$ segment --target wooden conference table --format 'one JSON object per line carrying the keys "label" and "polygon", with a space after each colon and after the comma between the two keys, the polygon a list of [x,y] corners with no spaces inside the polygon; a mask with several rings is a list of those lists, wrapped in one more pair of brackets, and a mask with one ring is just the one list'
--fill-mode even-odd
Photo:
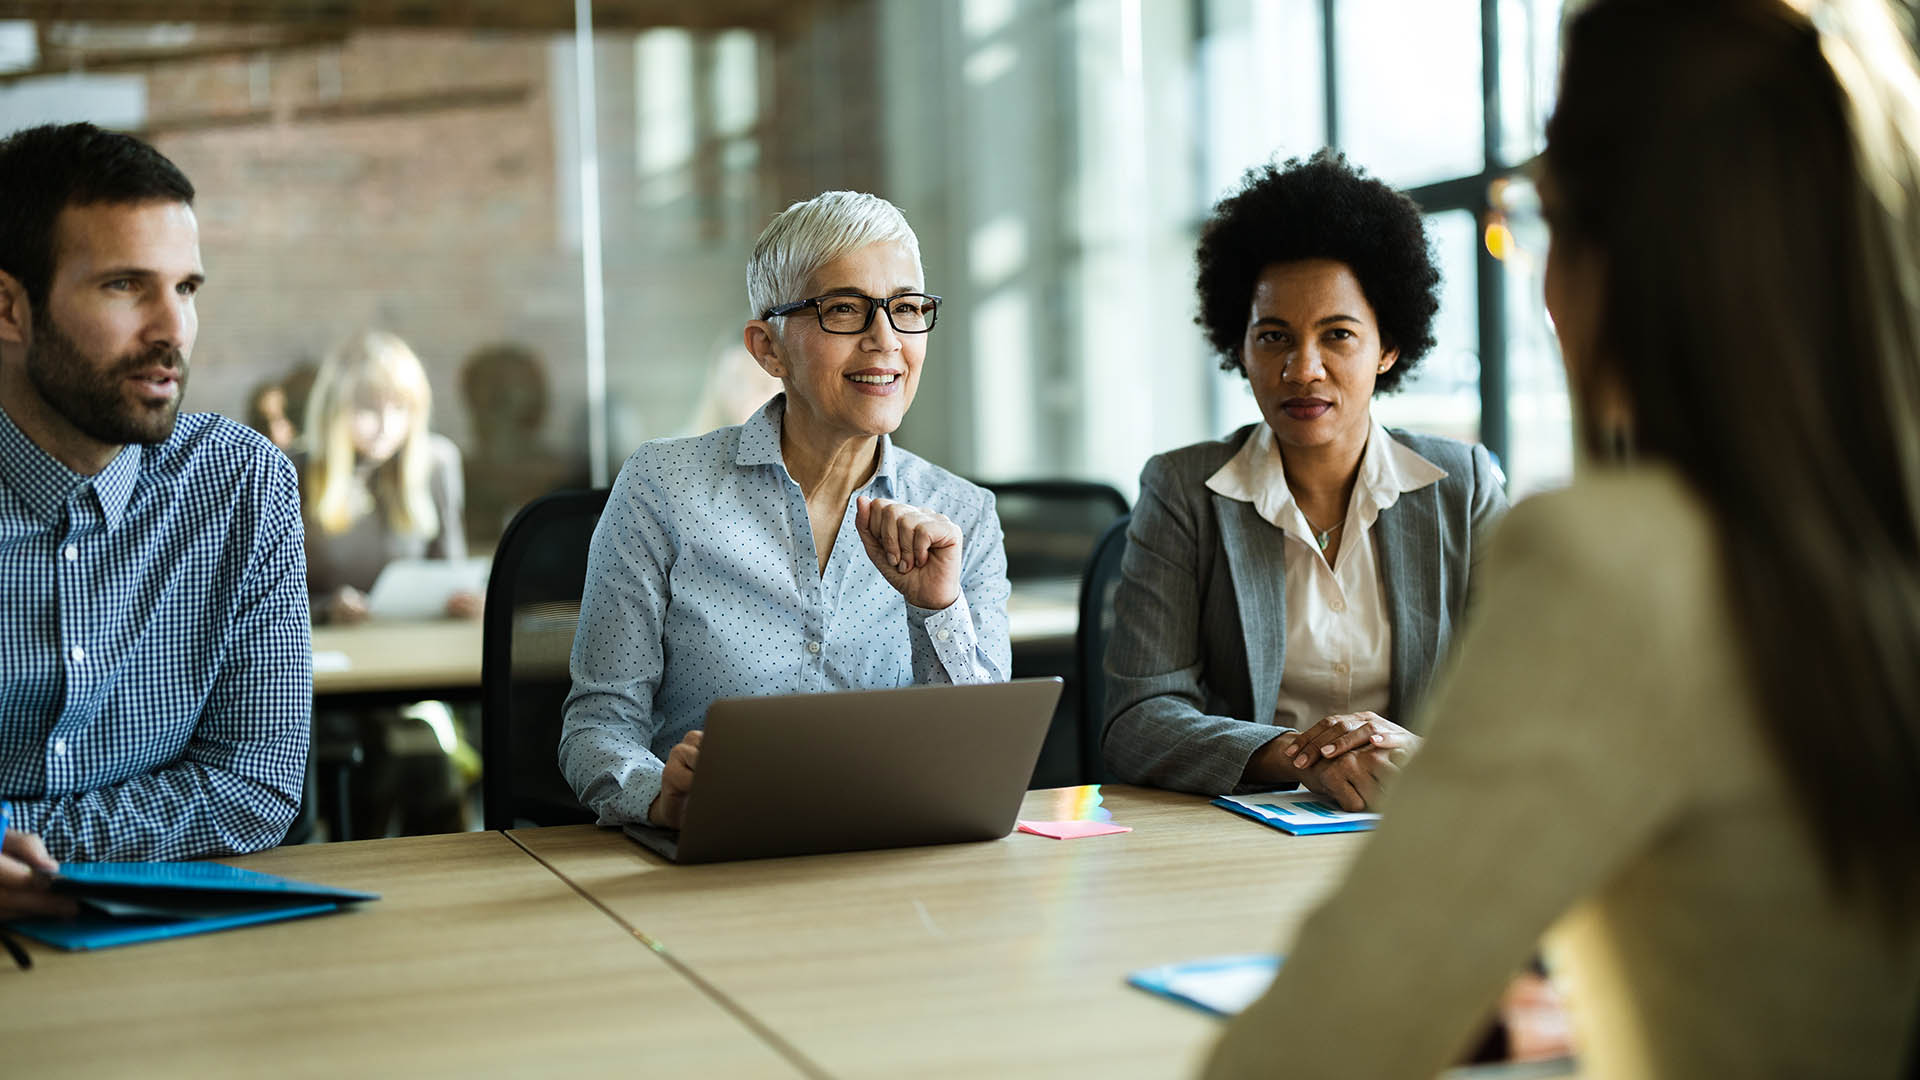
{"label": "wooden conference table", "polygon": [[1029,792],[1023,818],[1098,817],[1098,799],[1131,833],[1064,842],[1018,833],[996,842],[675,868],[614,831],[582,826],[295,847],[229,860],[238,865],[385,894],[385,899],[342,914],[93,953],[67,954],[29,943],[37,964],[31,972],[0,972],[0,1028],[9,1070],[24,1075],[578,1075],[597,1066],[661,1076],[1010,1077],[1087,1072],[1111,1078],[1190,1076],[1219,1026],[1205,1016],[1125,986],[1128,971],[1165,962],[1274,948],[1358,850],[1364,836],[1290,837],[1183,795],[1114,786]]}

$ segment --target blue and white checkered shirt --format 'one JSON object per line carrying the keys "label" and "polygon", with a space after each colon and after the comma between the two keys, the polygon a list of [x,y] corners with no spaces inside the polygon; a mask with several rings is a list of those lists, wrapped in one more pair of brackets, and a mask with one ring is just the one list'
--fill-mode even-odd
{"label": "blue and white checkered shirt", "polygon": [[184,414],[164,444],[126,447],[99,475],[85,478],[36,447],[0,410],[0,796],[11,801],[13,828],[40,834],[59,860],[162,860],[259,850],[278,843],[298,810],[304,779],[311,710],[311,655],[298,484],[290,461],[259,434],[215,414]]}
{"label": "blue and white checkered shirt", "polygon": [[[622,468],[592,541],[559,753],[563,774],[602,823],[644,821],[661,784],[662,760],[718,698],[944,683],[1005,682],[1011,666],[1006,602],[1010,592],[1002,533],[992,494],[881,439],[874,477],[848,501],[823,576],[819,569],[804,495],[785,467],[780,448],[784,397],[778,395],[744,424],[694,438],[657,440],[640,446]],[[854,523],[858,495],[891,498],[947,515],[962,531],[961,593],[952,605],[937,612],[911,607],[871,563]]]}

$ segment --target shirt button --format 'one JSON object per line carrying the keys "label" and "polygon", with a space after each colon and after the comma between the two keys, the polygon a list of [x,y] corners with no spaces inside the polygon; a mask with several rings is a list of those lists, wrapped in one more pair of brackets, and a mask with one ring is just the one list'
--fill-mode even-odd
{"label": "shirt button", "polygon": [[821,644],[817,641],[809,641],[806,645],[807,651],[811,654],[818,654],[821,650]]}
{"label": "shirt button", "polygon": [[1333,669],[1336,674],[1341,675],[1347,674],[1349,667],[1346,662],[1338,662],[1333,665]]}
{"label": "shirt button", "polygon": [[69,562],[77,561],[79,552],[76,545],[70,544],[64,548],[63,554],[65,559]]}
{"label": "shirt button", "polygon": [[75,662],[83,662],[86,657],[85,649],[76,645],[70,651],[71,659]]}
{"label": "shirt button", "polygon": [[62,738],[57,738],[53,744],[53,751],[56,756],[64,756],[66,752],[67,746],[66,741]]}
{"label": "shirt button", "polygon": [[935,634],[936,639],[941,642],[947,642],[951,639],[952,635],[950,631],[945,629],[941,629]]}
{"label": "shirt button", "polygon": [[1334,613],[1343,613],[1346,609],[1346,605],[1343,599],[1335,598],[1330,601],[1329,606]]}

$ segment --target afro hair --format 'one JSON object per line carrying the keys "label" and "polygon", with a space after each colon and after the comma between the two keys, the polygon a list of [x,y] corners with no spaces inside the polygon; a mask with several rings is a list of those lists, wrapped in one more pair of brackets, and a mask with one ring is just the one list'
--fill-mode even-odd
{"label": "afro hair", "polygon": [[1399,349],[1398,362],[1376,382],[1376,393],[1392,393],[1433,347],[1440,275],[1429,250],[1420,208],[1407,196],[1349,164],[1341,153],[1325,148],[1308,159],[1257,167],[1245,173],[1238,188],[1219,202],[1202,228],[1196,255],[1199,313],[1195,320],[1220,358],[1222,369],[1245,372],[1242,350],[1252,297],[1258,278],[1269,265],[1328,258],[1350,268],[1375,314],[1385,347]]}

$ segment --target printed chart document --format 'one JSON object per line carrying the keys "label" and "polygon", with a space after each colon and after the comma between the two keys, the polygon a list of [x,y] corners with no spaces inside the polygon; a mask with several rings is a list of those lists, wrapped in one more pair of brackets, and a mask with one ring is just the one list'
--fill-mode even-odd
{"label": "printed chart document", "polygon": [[[1247,954],[1207,958],[1143,969],[1128,975],[1128,984],[1224,1019],[1237,1015],[1270,987],[1283,959],[1275,954]],[[1577,1063],[1563,1052],[1543,1056],[1455,1067],[1442,1074],[1442,1080],[1534,1080],[1547,1077],[1564,1078],[1572,1075]]]}
{"label": "printed chart document", "polygon": [[1144,969],[1131,973],[1127,981],[1134,986],[1197,1008],[1219,1017],[1232,1017],[1253,1002],[1272,982],[1281,960],[1274,954],[1248,954],[1204,959]]}
{"label": "printed chart document", "polygon": [[314,884],[210,862],[192,863],[66,862],[51,879],[52,890],[75,898],[81,911],[75,919],[34,918],[10,922],[8,929],[66,950],[86,950],[182,936],[335,911],[347,904],[378,899],[378,895]]}
{"label": "printed chart document", "polygon": [[490,563],[487,557],[472,557],[458,560],[430,559],[398,559],[384,566],[367,597],[370,616],[382,619],[435,619],[445,617],[447,599],[458,591],[484,596]]}
{"label": "printed chart document", "polygon": [[1316,793],[1301,790],[1214,798],[1213,804],[1243,815],[1294,835],[1307,835],[1371,830],[1379,817],[1377,813],[1345,811]]}

